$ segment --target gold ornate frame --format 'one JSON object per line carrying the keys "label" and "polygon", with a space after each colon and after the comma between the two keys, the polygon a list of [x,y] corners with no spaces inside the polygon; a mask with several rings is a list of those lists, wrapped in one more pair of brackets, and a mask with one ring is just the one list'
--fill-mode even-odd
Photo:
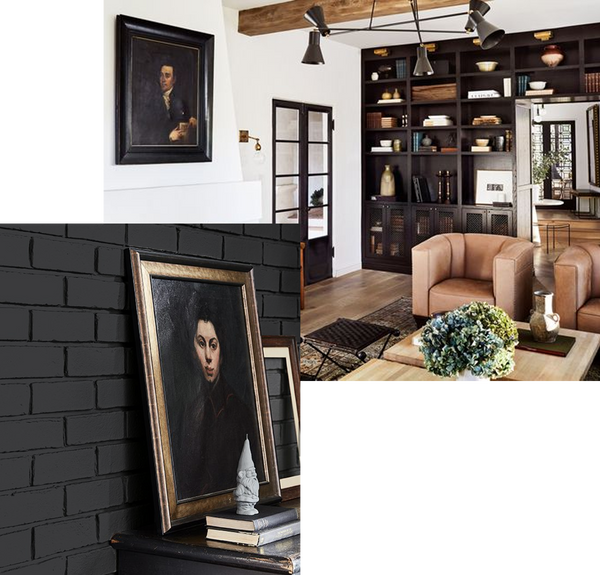
{"label": "gold ornate frame", "polygon": [[281,496],[263,355],[259,327],[252,268],[247,266],[187,258],[179,258],[130,249],[130,257],[143,369],[148,409],[148,421],[154,462],[156,493],[160,515],[160,524],[163,535],[174,527],[202,519],[209,512],[234,506],[233,490],[218,494],[202,496],[181,503],[176,500],[171,444],[167,421],[165,398],[151,283],[153,276],[228,285],[241,286],[248,348],[250,358],[262,458],[265,464],[265,482],[261,484],[259,494],[261,503],[279,500]]}

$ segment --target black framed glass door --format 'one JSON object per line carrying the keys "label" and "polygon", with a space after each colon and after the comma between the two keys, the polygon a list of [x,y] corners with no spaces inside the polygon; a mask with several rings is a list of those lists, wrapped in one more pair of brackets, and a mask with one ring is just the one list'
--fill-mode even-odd
{"label": "black framed glass door", "polygon": [[305,284],[310,284],[331,277],[333,252],[332,233],[332,108],[288,101],[273,100],[273,221],[277,223],[299,223],[301,228],[301,241],[306,243],[304,264]]}

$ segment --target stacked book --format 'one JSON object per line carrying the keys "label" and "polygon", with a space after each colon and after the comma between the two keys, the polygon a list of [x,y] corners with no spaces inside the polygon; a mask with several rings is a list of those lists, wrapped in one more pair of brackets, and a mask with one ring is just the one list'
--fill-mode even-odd
{"label": "stacked book", "polygon": [[385,116],[381,118],[381,127],[384,128],[396,128],[398,125],[398,119],[395,117],[385,117]]}
{"label": "stacked book", "polygon": [[396,69],[396,77],[399,79],[405,79],[407,74],[406,61],[405,57],[402,59],[398,59],[395,61]]}
{"label": "stacked book", "polygon": [[235,509],[209,515],[206,519],[207,525],[207,539],[218,541],[252,546],[257,547],[300,534],[300,522],[297,508],[285,508],[281,507],[257,505],[258,514],[251,516],[237,515]]}
{"label": "stacked book", "polygon": [[531,77],[528,75],[517,75],[517,96],[523,96],[527,90]]}
{"label": "stacked book", "polygon": [[468,99],[494,98],[501,97],[500,93],[495,90],[475,90],[473,91],[468,91]]}
{"label": "stacked book", "polygon": [[483,116],[473,118],[472,125],[477,126],[498,125],[502,124],[502,119],[495,115],[481,115]]}
{"label": "stacked book", "polygon": [[454,124],[452,119],[447,115],[429,115],[423,122],[423,126],[427,127],[444,126],[453,126]]}
{"label": "stacked book", "polygon": [[600,72],[596,72],[592,73],[585,73],[585,90],[587,93],[600,92]]}
{"label": "stacked book", "polygon": [[372,146],[371,148],[371,152],[375,152],[380,153],[387,152],[385,153],[393,152],[393,148],[392,146],[386,147],[388,146]]}
{"label": "stacked book", "polygon": [[372,128],[377,129],[382,127],[382,113],[378,112],[371,112],[366,114],[366,128]]}
{"label": "stacked book", "polygon": [[405,101],[401,98],[392,98],[388,99],[379,99],[377,103],[380,104],[392,104],[401,103]]}
{"label": "stacked book", "polygon": [[421,145],[419,148],[419,152],[436,152],[438,151],[438,147],[434,145],[426,146]]}
{"label": "stacked book", "polygon": [[545,88],[547,89],[537,90],[526,90],[525,95],[526,96],[540,96],[553,95],[555,90],[553,89],[555,88]]}
{"label": "stacked book", "polygon": [[491,152],[493,147],[489,146],[482,146],[472,145],[471,148],[471,152]]}

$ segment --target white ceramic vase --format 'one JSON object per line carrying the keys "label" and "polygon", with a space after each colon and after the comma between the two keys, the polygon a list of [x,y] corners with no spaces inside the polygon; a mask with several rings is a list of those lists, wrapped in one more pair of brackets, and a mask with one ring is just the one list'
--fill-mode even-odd
{"label": "white ceramic vase", "polygon": [[456,381],[490,381],[490,377],[482,377],[474,375],[470,370],[466,370],[459,372],[456,376]]}

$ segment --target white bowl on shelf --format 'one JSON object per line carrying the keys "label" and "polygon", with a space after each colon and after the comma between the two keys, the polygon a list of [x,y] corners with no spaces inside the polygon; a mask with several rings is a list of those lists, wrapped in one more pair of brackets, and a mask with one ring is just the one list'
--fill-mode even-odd
{"label": "white bowl on shelf", "polygon": [[380,140],[380,142],[379,142],[381,147],[391,147],[392,145],[392,140]]}
{"label": "white bowl on shelf", "polygon": [[530,89],[535,90],[541,90],[545,89],[547,82],[543,81],[532,81],[534,82],[529,82],[529,85]]}
{"label": "white bowl on shelf", "polygon": [[475,142],[477,146],[482,147],[488,146],[489,142],[489,139],[475,139]]}
{"label": "white bowl on shelf", "polygon": [[479,61],[481,62],[476,62],[476,65],[480,72],[490,72],[495,70],[498,65],[498,61]]}

